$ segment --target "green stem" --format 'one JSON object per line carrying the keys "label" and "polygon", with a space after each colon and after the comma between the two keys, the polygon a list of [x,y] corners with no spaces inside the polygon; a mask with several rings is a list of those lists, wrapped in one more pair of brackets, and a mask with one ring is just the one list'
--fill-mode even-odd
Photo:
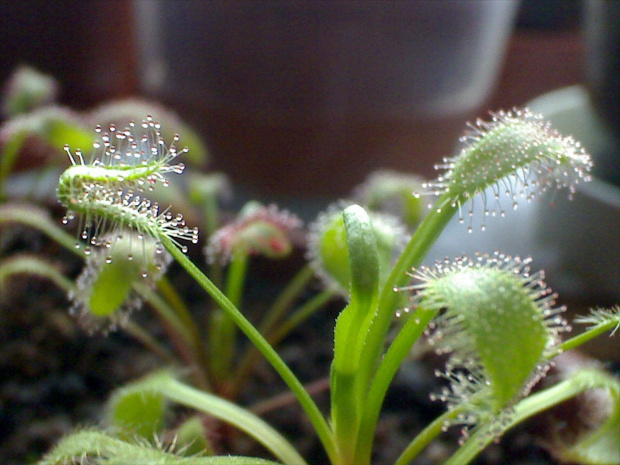
{"label": "green stem", "polygon": [[563,353],[578,347],[602,334],[612,330],[618,326],[618,322],[614,320],[610,320],[610,321],[593,326],[582,333],[567,340],[558,345],[554,350],[547,358],[551,359]]}
{"label": "green stem", "polygon": [[268,337],[269,342],[273,345],[276,344],[286,337],[290,332],[300,325],[319,310],[331,300],[337,293],[334,289],[329,289],[321,292],[313,297],[300,307],[286,320],[279,325]]}
{"label": "green stem", "polygon": [[48,279],[68,294],[74,287],[74,283],[59,272],[58,268],[43,260],[35,256],[25,255],[9,258],[0,263],[0,289],[13,275],[24,274]]}
{"label": "green stem", "polygon": [[123,327],[123,330],[151,351],[167,362],[169,365],[175,366],[181,363],[172,354],[139,325],[132,321],[128,321]]}
{"label": "green stem", "polygon": [[228,276],[226,288],[226,295],[233,305],[240,308],[241,303],[249,259],[249,254],[242,250],[234,251],[228,272]]}
{"label": "green stem", "polygon": [[299,381],[290,369],[264,338],[219,289],[183,254],[171,239],[163,234],[160,238],[162,244],[177,261],[215,301],[237,325],[240,329],[261,352],[295,395],[311,422],[327,454],[334,464],[337,457],[334,441],[331,431],[325,419],[312,399]]}
{"label": "green stem", "polygon": [[209,382],[203,369],[204,362],[200,357],[199,351],[195,345],[195,339],[190,328],[188,328],[166,301],[146,286],[140,283],[135,283],[134,288],[148,303],[163,324],[164,328],[167,332],[170,339],[180,356],[187,364],[193,368],[191,374],[194,381],[197,385],[205,389],[210,387]]}
{"label": "green stem", "polygon": [[395,290],[405,285],[410,278],[406,273],[413,267],[418,267],[445,227],[458,209],[450,203],[450,196],[444,194],[437,203],[441,208],[435,207],[424,219],[411,238],[392,270],[381,292],[377,312],[367,337],[360,365],[364,367],[375,367],[382,355],[388,329],[394,318],[394,313],[399,302],[400,294]]}
{"label": "green stem", "polygon": [[187,334],[191,339],[192,350],[193,354],[192,358],[196,361],[201,372],[202,385],[210,388],[213,384],[210,378],[209,361],[207,357],[207,350],[199,328],[185,303],[180,297],[166,276],[162,276],[157,282],[157,286],[158,290],[165,298],[176,315],[179,321],[186,329]]}
{"label": "green stem", "polygon": [[459,415],[464,409],[457,407],[445,412],[428,425],[423,431],[419,433],[401,454],[394,463],[394,465],[409,465],[428,444],[443,432],[445,427],[445,424]]}
{"label": "green stem", "polygon": [[359,446],[356,452],[354,464],[361,465],[370,463],[371,452],[376,426],[384,399],[388,389],[393,379],[405,358],[409,353],[412,346],[438,312],[419,307],[408,319],[390,346],[380,364],[372,382],[363,411],[357,442]]}
{"label": "green stem", "polygon": [[[264,335],[269,343],[274,346],[290,331],[297,325],[304,321],[306,318],[299,318],[298,321],[290,322],[293,317],[283,324],[277,326],[276,333],[271,333],[272,329],[290,307],[314,276],[314,271],[306,264],[287,285],[270,308],[265,313],[258,327],[259,332]],[[235,375],[230,387],[233,398],[245,382],[251,371],[251,368],[258,360],[260,353],[254,345],[248,345],[240,359],[235,371]],[[308,309],[307,317],[320,307]],[[296,315],[307,307],[310,301],[297,311]],[[287,332],[282,332],[284,328]]]}
{"label": "green stem", "polygon": [[[607,388],[611,385],[609,376],[597,370],[583,370],[574,373],[571,377],[549,388],[525,398],[515,406],[514,411],[502,425],[503,433],[517,424],[560,403],[576,396],[589,389],[600,388]],[[496,422],[482,426],[466,441],[444,465],[466,465],[478,455],[484,448],[497,439],[497,432],[493,430],[498,426]]]}
{"label": "green stem", "polygon": [[195,337],[199,337],[200,332],[189,310],[170,282],[170,281],[164,274],[157,282],[157,289],[161,295],[162,295],[179,318],[188,329]]}
{"label": "green stem", "polygon": [[[205,237],[210,238],[220,226],[220,214],[219,203],[217,199],[217,195],[205,195],[202,198],[200,203],[202,207],[204,222],[204,229],[206,233]],[[223,282],[223,268],[220,260],[216,260],[208,264],[209,275],[214,283],[219,287]]]}
{"label": "green stem", "polygon": [[[234,321],[221,309],[215,309],[211,317],[211,324],[208,337],[210,342],[210,363],[213,377],[222,392],[229,396],[228,392],[231,388],[230,384],[233,368],[233,359],[236,353],[237,331]],[[228,271],[226,290],[225,295],[235,307],[240,308],[249,260],[249,256],[244,250],[235,250]]]}

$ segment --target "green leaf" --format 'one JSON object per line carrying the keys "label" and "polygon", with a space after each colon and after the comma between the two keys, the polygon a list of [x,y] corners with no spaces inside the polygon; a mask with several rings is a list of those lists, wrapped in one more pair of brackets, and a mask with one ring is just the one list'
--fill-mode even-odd
{"label": "green leaf", "polygon": [[620,379],[598,369],[582,369],[571,373],[569,377],[555,385],[531,395],[515,405],[513,414],[501,425],[490,423],[481,426],[450,459],[446,461],[446,465],[465,465],[469,463],[487,446],[497,438],[499,425],[502,433],[527,419],[578,395],[590,389],[603,389],[608,392],[611,400],[609,416],[606,421],[590,434],[575,440],[563,451],[556,453],[560,459],[585,465],[616,465],[620,464],[620,400]]}
{"label": "green leaf", "polygon": [[176,443],[184,456],[190,456],[199,454],[208,455],[213,455],[213,449],[207,437],[204,424],[199,416],[193,416],[184,422],[176,431]]}
{"label": "green leaf", "polygon": [[463,326],[474,345],[493,393],[495,405],[498,411],[505,406],[517,395],[533,372],[541,359],[545,347],[548,341],[547,330],[538,306],[524,286],[521,277],[501,270],[468,269],[445,278],[445,291],[452,294],[451,299],[453,303],[450,310],[464,318]]}
{"label": "green leaf", "polygon": [[335,349],[333,366],[336,373],[354,373],[357,369],[359,358],[368,327],[374,314],[374,308],[378,294],[379,270],[379,263],[377,251],[377,243],[370,219],[364,209],[356,205],[352,205],[343,211],[343,220],[345,227],[348,254],[351,297],[350,303],[341,313],[337,319],[335,333]]}
{"label": "green leaf", "polygon": [[166,409],[166,405],[163,394],[153,391],[146,391],[138,384],[133,384],[116,390],[111,396],[106,405],[105,413],[106,423],[119,431],[118,436],[122,439],[130,439],[137,435],[149,440],[153,439],[154,435],[160,431],[163,426]]}
{"label": "green leaf", "polygon": [[[422,267],[414,276],[423,283],[411,287],[418,290],[416,297],[421,305],[433,309],[446,311],[438,319],[432,342],[438,345],[439,349],[451,353],[446,377],[452,382],[452,398],[445,398],[452,406],[476,397],[476,402],[483,401],[492,408],[487,414],[495,415],[518,399],[542,373],[540,369],[545,363],[544,355],[546,350],[558,342],[557,333],[563,329],[563,320],[556,316],[559,310],[552,308],[553,298],[539,273],[531,273],[527,261],[496,254],[492,256],[479,256],[476,260],[458,259],[453,264],[441,263],[431,270]],[[463,369],[471,374],[464,377]],[[488,393],[482,397],[476,393]]]}
{"label": "green leaf", "polygon": [[[447,170],[437,181],[429,184],[438,193],[449,193],[452,203],[459,203],[480,193],[492,187],[496,194],[496,201],[505,190],[514,203],[518,197],[530,198],[552,186],[567,187],[573,191],[575,185],[582,180],[588,180],[592,162],[581,146],[571,138],[562,136],[545,123],[540,115],[536,115],[527,110],[499,111],[489,122],[477,121],[474,131],[463,139],[467,144],[456,157],[445,159],[442,167]],[[529,173],[536,174],[536,180],[528,179]]]}
{"label": "green leaf", "polygon": [[229,401],[211,394],[195,389],[176,380],[169,372],[161,371],[153,374],[132,384],[129,388],[143,394],[149,393],[208,414],[240,429],[259,442],[276,457],[287,465],[305,465],[305,461],[284,437],[264,421],[248,410],[236,405]]}
{"label": "green leaf", "polygon": [[357,205],[351,205],[344,210],[343,214],[348,250],[352,300],[360,302],[371,302],[378,292],[379,274],[379,260],[377,250],[377,242],[374,230],[369,217],[363,208]]}
{"label": "green leaf", "polygon": [[229,456],[210,457],[200,456],[184,457],[160,450],[150,444],[143,441],[132,443],[115,438],[104,432],[87,430],[77,432],[64,438],[59,444],[40,461],[38,465],[65,465],[75,463],[91,463],[99,465],[199,465],[277,465],[277,462],[251,457]]}
{"label": "green leaf", "polygon": [[[361,263],[355,265],[356,272],[360,274],[369,273],[365,276],[352,277],[351,260],[366,259],[363,254],[359,257],[349,257],[350,240],[357,241],[353,236],[357,235],[361,240],[368,241],[372,240],[370,236],[364,237],[352,231],[348,233],[347,228],[357,228],[352,224],[348,227],[343,216],[341,205],[335,207],[331,207],[325,212],[310,226],[311,232],[309,240],[309,253],[311,264],[319,276],[326,282],[329,287],[334,287],[347,296],[357,281],[365,279],[371,280],[375,279],[373,265]],[[350,206],[365,212],[363,213],[370,218],[370,227],[376,244],[374,248],[377,254],[379,283],[383,283],[387,279],[392,263],[400,252],[407,238],[405,229],[397,218],[388,214],[372,212],[366,213],[363,208],[356,205]],[[365,250],[365,245],[356,246],[359,251]]]}
{"label": "green leaf", "polygon": [[351,281],[350,285],[351,293],[350,303],[340,314],[336,323],[334,356],[331,375],[332,417],[336,439],[339,446],[339,452],[344,464],[353,456],[355,447],[355,437],[359,424],[368,373],[367,367],[360,367],[359,363],[365,340],[375,312],[378,295],[379,275],[379,263],[375,233],[367,213],[360,206],[352,205],[344,210],[343,217],[346,233]]}
{"label": "green leaf", "polygon": [[129,261],[125,259],[115,260],[108,264],[102,264],[95,280],[92,285],[88,302],[89,309],[92,314],[98,317],[109,317],[119,310],[130,295],[134,283],[141,279],[139,264],[133,261]]}

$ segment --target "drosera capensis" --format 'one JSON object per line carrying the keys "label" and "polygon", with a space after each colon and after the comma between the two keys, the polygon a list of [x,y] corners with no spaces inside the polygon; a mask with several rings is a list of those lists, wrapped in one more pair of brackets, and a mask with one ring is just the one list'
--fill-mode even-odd
{"label": "drosera capensis", "polygon": [[[69,211],[67,218],[81,216],[82,237],[93,247],[114,247],[114,239],[103,239],[105,232],[131,229],[139,236],[151,236],[211,297],[228,320],[237,326],[281,377],[305,412],[332,465],[370,465],[381,406],[397,371],[406,360],[414,343],[426,334],[439,351],[450,355],[442,375],[452,384],[435,396],[446,403],[449,409],[414,438],[394,463],[401,465],[411,462],[431,441],[452,425],[466,426],[461,447],[455,454],[458,464],[468,464],[488,442],[500,439],[515,423],[594,386],[620,393],[620,380],[607,374],[598,376],[595,384],[582,383],[580,375],[530,395],[531,388],[545,373],[557,355],[619,325],[620,308],[595,312],[589,320],[594,326],[583,334],[561,342],[570,327],[554,303],[556,296],[545,285],[542,272],[530,270],[530,261],[500,254],[457,259],[426,268],[420,264],[448,222],[472,198],[491,190],[495,199],[486,199],[485,215],[500,209],[501,195],[508,195],[511,204],[553,187],[566,187],[571,195],[576,183],[589,180],[590,158],[578,143],[557,133],[539,117],[524,109],[492,114],[491,122],[477,121],[463,141],[465,146],[457,156],[443,160],[440,177],[424,185],[438,201],[421,221],[404,247],[386,260],[372,218],[363,205],[349,204],[334,214],[331,225],[337,224],[338,234],[328,227],[316,241],[329,252],[346,278],[347,300],[335,323],[333,359],[329,375],[330,407],[326,416],[297,377],[264,336],[242,312],[240,295],[220,290],[185,254],[179,239],[198,240],[197,232],[185,226],[182,218],[163,213],[148,198],[148,185],[166,182],[166,175],[182,171],[181,165],[170,164],[181,152],[167,150],[157,135],[146,138],[143,147],[133,132],[116,131],[121,141],[132,140],[127,151],[113,147],[111,135],[105,148],[111,161],[105,163],[96,158],[87,163],[81,153],[72,158],[74,164],[59,179],[58,198]],[[199,397],[202,412],[216,411],[221,405],[215,396],[203,396],[176,379],[155,377],[146,384],[169,401],[194,408]],[[270,447],[270,452],[283,463],[306,464],[282,435]],[[609,419],[595,438],[601,445],[616,432],[620,409],[614,404]],[[252,416],[230,406],[230,410],[241,414],[232,424],[256,421]],[[594,463],[585,447],[580,451],[582,463]],[[63,442],[49,457],[61,457],[67,442]],[[151,118],[144,129],[159,129]],[[405,310],[402,305],[406,296],[412,297]],[[60,461],[46,460],[45,465],[60,465]],[[122,162],[127,155],[137,163]],[[212,463],[220,463],[221,457],[213,457]],[[81,456],[71,448],[72,458]],[[193,395],[178,396],[179,390]]]}

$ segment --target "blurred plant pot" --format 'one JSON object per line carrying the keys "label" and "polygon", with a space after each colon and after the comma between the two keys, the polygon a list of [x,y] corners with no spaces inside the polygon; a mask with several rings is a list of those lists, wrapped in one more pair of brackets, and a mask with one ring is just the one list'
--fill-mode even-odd
{"label": "blurred plant pot", "polygon": [[[62,89],[61,95],[63,103],[80,108],[87,107],[104,99],[124,97],[136,92],[135,71],[135,55],[131,38],[131,0],[118,0],[111,2],[96,0],[53,0],[29,0],[0,2],[0,29],[2,36],[0,43],[0,82],[4,82],[17,66],[25,64],[32,66],[58,79]],[[113,33],[109,31],[113,21]]]}
{"label": "blurred plant pot", "polygon": [[[620,249],[618,235],[620,228],[620,187],[606,181],[595,175],[592,181],[578,186],[573,201],[569,201],[565,195],[549,193],[542,202],[536,205],[534,235],[537,250],[532,254],[544,265],[549,277],[554,279],[553,287],[563,296],[588,300],[593,303],[616,302],[620,297]],[[546,94],[532,101],[528,105],[531,109],[542,114],[563,134],[571,134],[591,154],[596,168],[599,163],[607,163],[611,156],[616,156],[618,152],[616,141],[604,128],[597,116],[585,88],[581,86],[573,86]],[[547,208],[550,201],[553,208]]]}
{"label": "blurred plant pot", "polygon": [[600,156],[596,170],[598,176],[620,186],[620,32],[620,2],[613,0],[588,0],[585,4],[585,35],[587,51],[586,58],[586,69],[589,93],[593,103],[593,108],[603,127],[615,141],[615,150],[608,150],[605,157]]}
{"label": "blurred plant pot", "polygon": [[235,1],[179,2],[175,0],[134,0],[142,91],[176,106],[207,138],[217,167],[231,175],[235,183],[257,194],[297,196],[335,196],[345,194],[371,170],[382,167],[429,173],[439,156],[451,152],[465,121],[476,113],[493,87],[519,1],[445,1],[385,2],[363,1],[343,2]]}

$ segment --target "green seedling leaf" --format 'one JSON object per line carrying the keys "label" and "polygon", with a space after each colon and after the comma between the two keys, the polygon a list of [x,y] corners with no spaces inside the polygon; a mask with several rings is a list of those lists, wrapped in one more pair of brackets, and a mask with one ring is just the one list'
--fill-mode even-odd
{"label": "green seedling leaf", "polygon": [[345,227],[351,282],[349,283],[351,298],[349,305],[341,312],[336,322],[334,355],[333,368],[336,373],[346,373],[353,374],[357,369],[360,354],[367,329],[373,317],[378,293],[379,275],[379,264],[376,239],[370,219],[364,209],[356,205],[352,205],[345,209],[342,216]]}
{"label": "green seedling leaf", "polygon": [[342,213],[348,251],[350,286],[350,302],[336,320],[334,357],[332,365],[331,381],[332,407],[332,419],[340,453],[345,461],[353,456],[355,437],[359,425],[367,372],[359,364],[364,342],[376,310],[380,269],[375,232],[368,214],[359,205],[350,205]]}
{"label": "green seedling leaf", "polygon": [[343,220],[346,232],[350,274],[351,281],[350,285],[352,300],[359,302],[372,302],[378,292],[380,266],[378,252],[378,242],[370,218],[364,209],[356,205],[352,205],[343,210]]}

